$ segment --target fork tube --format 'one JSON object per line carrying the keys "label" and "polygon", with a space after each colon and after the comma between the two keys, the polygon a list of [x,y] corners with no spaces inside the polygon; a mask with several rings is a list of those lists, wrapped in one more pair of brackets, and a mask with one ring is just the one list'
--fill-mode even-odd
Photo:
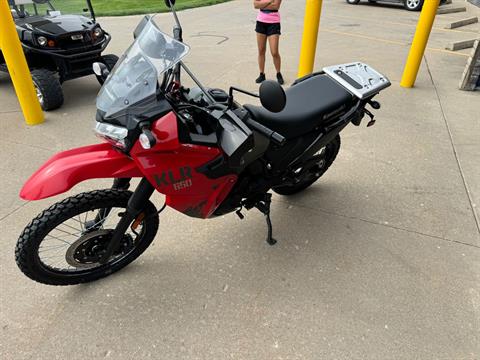
{"label": "fork tube", "polygon": [[145,207],[145,203],[149,200],[155,189],[153,185],[144,177],[140,182],[135,191],[129,199],[126,211],[120,220],[115,229],[111,239],[105,252],[100,260],[102,264],[106,263],[118,248],[125,233],[128,229],[130,225]]}

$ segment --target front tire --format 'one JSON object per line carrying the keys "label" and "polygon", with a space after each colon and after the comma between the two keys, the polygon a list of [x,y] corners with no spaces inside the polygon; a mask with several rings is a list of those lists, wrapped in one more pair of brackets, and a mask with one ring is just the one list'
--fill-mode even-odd
{"label": "front tire", "polygon": [[349,4],[355,5],[359,3],[361,1],[359,0],[347,0],[345,1]]}
{"label": "front tire", "polygon": [[[153,240],[157,232],[159,221],[156,207],[148,200],[143,211],[132,224],[137,226],[134,231],[136,238],[129,233],[125,233],[121,248],[103,265],[99,260],[108,243],[109,239],[116,225],[126,208],[132,192],[119,190],[98,190],[77,195],[66,199],[51,206],[36,217],[23,231],[19,238],[15,251],[16,262],[22,272],[31,279],[44,284],[55,285],[70,285],[90,282],[109,275],[121,269],[133,261],[145,251]],[[105,215],[104,220],[98,221],[98,217],[101,212]],[[87,221],[89,213],[94,220]],[[114,223],[109,225],[112,219]]]}
{"label": "front tire", "polygon": [[62,89],[61,84],[55,72],[49,70],[43,69],[33,69],[31,73],[32,78],[37,97],[42,108],[45,111],[53,110],[58,108],[64,103],[64,98]]}
{"label": "front tire", "polygon": [[312,166],[308,166],[305,168],[300,168],[300,178],[297,184],[291,185],[281,185],[273,188],[274,192],[281,195],[292,195],[300,192],[311,186],[314,183],[324,174],[333,163],[339,151],[341,144],[340,135],[337,135],[333,140],[324,147],[321,151],[305,162],[305,164],[312,164]]}
{"label": "front tire", "polygon": [[[111,54],[106,54],[108,55],[103,55],[101,58],[101,62],[106,65],[107,69],[110,71],[112,70],[118,61],[119,60],[118,56]],[[103,77],[99,76],[96,75],[97,80],[101,86],[102,84],[103,86],[104,81]]]}

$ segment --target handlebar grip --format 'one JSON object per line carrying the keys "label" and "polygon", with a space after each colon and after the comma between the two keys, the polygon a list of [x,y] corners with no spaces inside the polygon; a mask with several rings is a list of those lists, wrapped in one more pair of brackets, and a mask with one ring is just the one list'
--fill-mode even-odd
{"label": "handlebar grip", "polygon": [[273,140],[280,145],[284,145],[286,141],[286,138],[282,135],[276,132],[273,132],[271,138]]}
{"label": "handlebar grip", "polygon": [[250,119],[246,120],[246,124],[264,135],[279,145],[284,145],[286,141],[286,138],[282,135],[270,129],[254,120]]}

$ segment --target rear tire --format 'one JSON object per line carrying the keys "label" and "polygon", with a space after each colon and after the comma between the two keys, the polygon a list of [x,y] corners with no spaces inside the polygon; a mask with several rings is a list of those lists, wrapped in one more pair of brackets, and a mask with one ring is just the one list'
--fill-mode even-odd
{"label": "rear tire", "polygon": [[359,3],[361,1],[359,0],[347,0],[345,1],[349,4],[355,5]]}
{"label": "rear tire", "polygon": [[[21,271],[31,279],[44,284],[55,285],[70,285],[90,282],[109,275],[121,269],[133,261],[145,251],[153,240],[157,232],[159,221],[157,211],[154,205],[148,200],[143,211],[144,216],[141,221],[141,231],[137,238],[132,238],[125,249],[108,260],[105,265],[98,262],[82,263],[78,260],[78,266],[71,266],[72,249],[81,239],[89,236],[95,240],[96,233],[104,234],[112,230],[103,222],[99,225],[86,228],[87,220],[82,227],[76,222],[76,229],[66,223],[70,220],[80,221],[91,212],[96,213],[105,209],[112,208],[125,209],[132,192],[119,190],[99,190],[80,194],[66,199],[51,206],[36,217],[23,231],[19,238],[15,251],[16,262]],[[75,233],[71,234],[76,241],[69,242],[64,233],[68,233],[69,229],[74,229]],[[58,267],[58,259],[67,263],[68,268]],[[74,251],[81,250],[86,248],[82,242]],[[53,253],[55,265],[48,263]],[[61,232],[51,235],[54,229]],[[46,259],[44,256],[46,251],[53,251],[46,254]],[[92,245],[91,252],[96,251]],[[115,219],[115,214],[109,214]],[[47,240],[45,244],[41,245],[44,240]],[[52,240],[53,244],[47,241]],[[120,216],[120,212],[116,215]]]}
{"label": "rear tire", "polygon": [[[106,65],[107,69],[110,71],[112,70],[118,61],[119,60],[118,56],[112,54],[108,54],[101,57],[101,62]],[[97,76],[96,74],[97,81],[98,81],[100,85],[103,85],[104,81],[104,80],[101,76]]]}
{"label": "rear tire", "polygon": [[316,162],[316,157],[318,160],[318,162],[323,161],[322,166],[320,167],[307,169],[306,177],[298,183],[294,185],[284,185],[274,187],[273,190],[276,193],[282,195],[292,195],[300,192],[311,186],[314,183],[325,173],[335,160],[341,146],[341,142],[340,135],[338,135],[329,143],[328,143],[324,149],[324,152],[320,155],[315,155],[310,159],[305,162],[313,161]]}
{"label": "rear tire", "polygon": [[64,103],[64,98],[62,89],[61,84],[55,72],[49,70],[43,69],[33,69],[31,73],[32,78],[37,95],[37,97],[43,110],[46,111],[53,110],[58,108]]}
{"label": "rear tire", "polygon": [[404,0],[404,8],[409,11],[419,11],[422,9],[424,2],[424,0]]}

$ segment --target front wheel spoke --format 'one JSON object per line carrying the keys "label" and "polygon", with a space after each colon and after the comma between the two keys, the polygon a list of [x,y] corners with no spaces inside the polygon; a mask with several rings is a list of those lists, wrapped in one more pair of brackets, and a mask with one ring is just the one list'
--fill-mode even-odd
{"label": "front wheel spoke", "polygon": [[107,216],[102,218],[91,226],[90,225],[89,229],[94,228],[98,225],[101,225],[103,229],[103,227],[105,222],[108,218],[110,214],[107,214]]}
{"label": "front wheel spoke", "polygon": [[58,245],[60,246],[55,246],[43,247],[39,248],[38,252],[40,253],[48,251],[56,250],[63,249],[67,246],[65,245]]}
{"label": "front wheel spoke", "polygon": [[82,232],[84,231],[84,225],[81,220],[80,215],[79,213],[78,216],[77,214],[78,219],[74,217],[70,218],[73,220],[79,223],[81,228]]}
{"label": "front wheel spoke", "polygon": [[[69,236],[77,236],[81,234],[81,232],[75,233],[71,233],[58,228],[58,227],[53,230],[55,230],[63,233],[68,235]],[[60,234],[59,236],[61,236]]]}
{"label": "front wheel spoke", "polygon": [[73,238],[77,238],[81,236],[83,234],[80,232],[76,234],[60,235],[53,235],[49,234],[46,236],[54,236],[58,238],[59,239],[67,239],[73,237]]}
{"label": "front wheel spoke", "polygon": [[81,232],[81,229],[74,227],[70,225],[65,222],[64,222],[59,225],[57,226],[62,226],[62,225],[76,231],[77,232]]}
{"label": "front wheel spoke", "polygon": [[86,230],[88,229],[86,229],[88,218],[88,213],[90,212],[86,211],[85,213],[84,222],[85,226],[84,224]]}
{"label": "front wheel spoke", "polygon": [[61,255],[50,255],[52,256],[42,257],[42,260],[53,259],[61,258],[59,259],[63,260],[63,256]]}
{"label": "front wheel spoke", "polygon": [[50,267],[58,269],[63,269],[58,267],[57,266],[61,264],[63,264],[61,263],[65,260],[64,259],[60,259],[62,260],[56,262],[51,265],[50,266]]}
{"label": "front wheel spoke", "polygon": [[69,242],[65,240],[54,236],[50,234],[46,235],[56,240],[64,243],[69,245],[69,247],[72,243]]}

